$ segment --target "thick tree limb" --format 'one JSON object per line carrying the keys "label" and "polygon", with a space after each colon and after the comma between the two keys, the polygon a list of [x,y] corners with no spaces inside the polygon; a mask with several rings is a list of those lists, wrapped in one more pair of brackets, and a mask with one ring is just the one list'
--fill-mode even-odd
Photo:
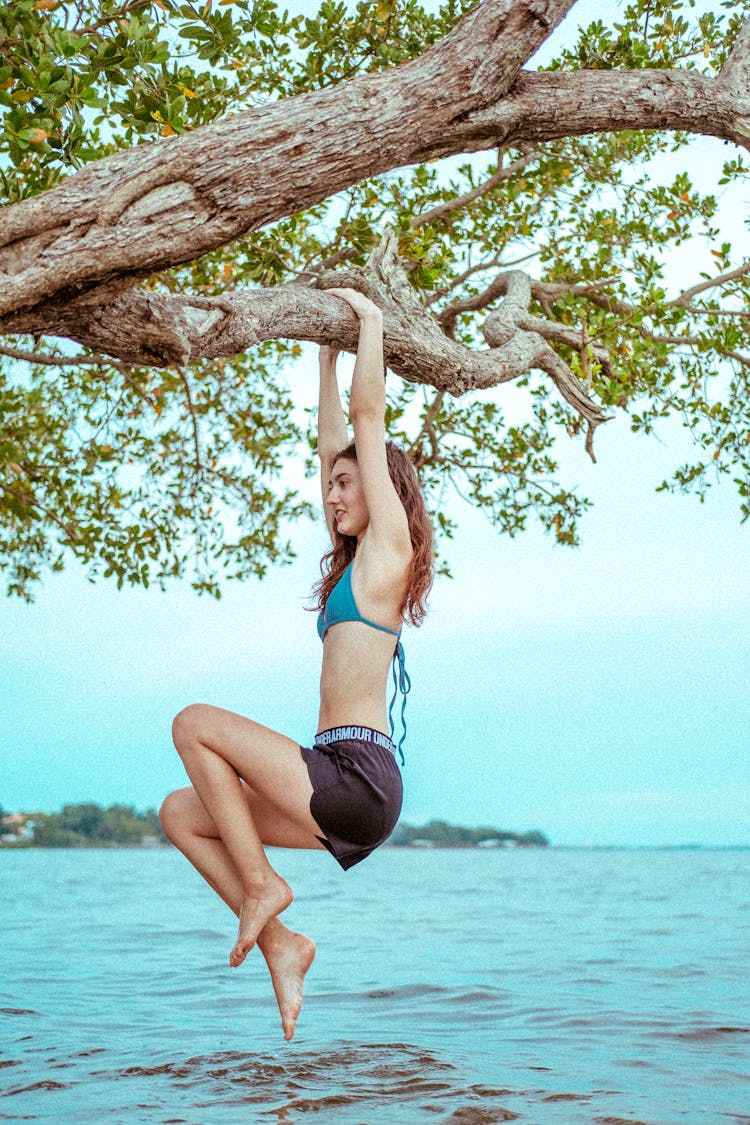
{"label": "thick tree limb", "polygon": [[734,46],[722,69],[721,76],[722,80],[733,87],[738,88],[743,85],[747,88],[750,84],[750,21],[746,21],[742,27],[735,42]]}
{"label": "thick tree limb", "polygon": [[[329,286],[352,286],[366,292],[383,310],[385,359],[389,368],[408,381],[427,384],[455,396],[471,390],[485,389],[519,378],[534,368],[547,372],[566,401],[589,423],[590,431],[605,420],[605,414],[547,342],[545,336],[580,346],[580,335],[559,325],[554,327],[528,313],[532,283],[519,270],[501,275],[502,283],[494,292],[508,294],[502,308],[489,317],[483,330],[490,349],[481,351],[469,349],[446,335],[439,322],[418,300],[398,256],[395,237],[388,231],[365,268],[322,274],[315,289],[293,283],[266,289],[230,293],[214,298],[166,295],[138,290],[110,294],[109,301],[101,290],[92,291],[71,304],[57,304],[52,317],[48,306],[43,327],[37,320],[38,313],[26,313],[12,318],[13,331],[23,333],[43,332],[71,338],[99,352],[106,351],[129,363],[153,366],[182,365],[191,359],[235,355],[270,339],[308,340],[356,353],[359,332],[357,319],[340,301],[323,292]],[[598,359],[609,363],[605,349],[594,349]]]}
{"label": "thick tree limb", "polygon": [[[489,343],[496,345],[510,338],[517,332],[530,332],[539,334],[543,339],[568,345],[577,349],[581,348],[582,340],[580,331],[552,319],[544,320],[528,312],[532,297],[543,305],[568,292],[589,294],[604,285],[611,283],[611,278],[579,287],[534,281],[521,271],[511,270],[498,273],[485,290],[472,297],[455,300],[436,317],[445,331],[452,335],[459,314],[484,309],[501,297],[507,297],[500,310],[492,315],[485,324],[482,332]],[[588,343],[591,353],[607,375],[612,375],[611,361],[607,350],[595,344]]]}
{"label": "thick tree limb", "polygon": [[7,274],[0,296],[0,313],[32,305],[65,288],[84,288],[117,276],[142,276],[194,258],[255,228],[324,199],[375,173],[412,162],[415,146],[438,147],[466,115],[508,92],[521,66],[565,15],[575,0],[487,0],[465,16],[451,33],[414,61],[390,71],[368,75],[241,114],[181,136],[115,154],[88,167],[52,191],[7,209],[0,219],[0,271]]}
{"label": "thick tree limb", "polygon": [[315,203],[363,179],[400,166],[462,152],[621,129],[678,129],[718,136],[750,149],[750,85],[746,81],[750,34],[745,27],[721,76],[713,80],[688,70],[620,72],[526,73],[519,70],[564,16],[575,0],[486,0],[463,18],[450,34],[413,62],[383,73],[367,75],[248,112],[177,137],[117,153],[86,168],[50,192],[5,209],[0,219],[0,316],[123,279],[131,281],[197,257],[256,228]]}
{"label": "thick tree limb", "polygon": [[[0,220],[0,331],[64,336],[117,359],[112,363],[160,366],[241,353],[266,340],[284,338],[330,343],[353,352],[358,330],[351,313],[320,290],[348,283],[369,292],[383,309],[388,367],[403,377],[454,395],[516,379],[534,367],[547,373],[568,403],[589,423],[589,437],[606,416],[549,343],[570,346],[611,374],[609,354],[580,330],[529,313],[532,297],[548,310],[558,289],[506,268],[477,297],[453,302],[435,319],[410,287],[392,241],[387,238],[366,269],[320,275],[317,290],[300,283],[209,298],[152,293],[132,288],[133,282],[158,270],[194,258],[257,227],[310,205],[372,175],[403,165],[464,151],[530,144],[570,136],[621,129],[678,129],[721,136],[750,149],[750,21],[743,29],[720,76],[713,80],[691,71],[527,73],[520,69],[576,0],[485,0],[421,58],[391,71],[368,75],[240,115],[190,134],[119,153],[90,166],[54,190],[3,211]],[[487,350],[470,350],[451,338],[459,314],[484,308],[503,298],[483,324]],[[471,193],[414,219],[414,225],[446,216],[522,168],[531,156],[524,155]],[[631,313],[632,307],[596,290],[603,282],[584,287],[590,300],[614,312]],[[685,290],[673,303],[681,306],[716,280]],[[322,268],[344,264],[348,250],[329,256]],[[721,280],[731,280],[747,272],[744,266]]]}
{"label": "thick tree limb", "polygon": [[750,86],[719,78],[711,79],[690,70],[662,70],[612,71],[583,70],[574,72],[521,72],[509,96],[471,115],[463,130],[465,145],[460,151],[472,151],[493,145],[539,142],[595,133],[628,130],[677,130],[719,137],[750,150]]}

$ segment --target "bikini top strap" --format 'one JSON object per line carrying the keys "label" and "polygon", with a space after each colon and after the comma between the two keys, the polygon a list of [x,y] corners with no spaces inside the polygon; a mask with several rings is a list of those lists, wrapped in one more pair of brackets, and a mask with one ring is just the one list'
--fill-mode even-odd
{"label": "bikini top strap", "polygon": [[399,690],[402,694],[401,715],[402,734],[398,743],[398,748],[401,764],[405,764],[403,745],[406,735],[406,721],[405,716],[406,698],[411,689],[411,680],[406,670],[403,646],[399,640],[394,653],[392,668],[392,672],[394,689],[393,694],[389,707],[389,720],[391,737],[393,740],[394,730],[393,709]]}

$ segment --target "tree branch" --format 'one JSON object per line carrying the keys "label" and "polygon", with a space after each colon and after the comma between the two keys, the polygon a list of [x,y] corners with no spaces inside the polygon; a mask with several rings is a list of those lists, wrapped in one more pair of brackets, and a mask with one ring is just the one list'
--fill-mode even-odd
{"label": "tree branch", "polygon": [[117,362],[107,357],[93,357],[88,355],[70,356],[64,356],[45,353],[32,352],[12,347],[8,345],[0,345],[0,353],[14,359],[32,364],[55,366],[112,365]]}
{"label": "tree branch", "polygon": [[425,296],[425,304],[429,306],[436,301],[441,299],[454,289],[460,286],[471,277],[480,272],[499,267],[502,259],[502,252],[497,252],[491,259],[482,261],[468,268],[451,280],[449,284],[440,289]]}
{"label": "tree branch", "polygon": [[[13,333],[44,333],[65,336],[97,351],[109,350],[128,363],[156,366],[183,365],[191,359],[235,355],[270,339],[308,340],[356,353],[358,334],[356,318],[322,291],[329,287],[350,285],[367,293],[383,310],[385,359],[389,368],[408,381],[430,385],[453,396],[520,378],[534,367],[548,372],[564,397],[592,426],[606,418],[600,407],[582,391],[580,383],[548,345],[539,329],[551,334],[552,328],[527,314],[512,325],[509,319],[514,301],[489,318],[484,330],[490,350],[472,350],[449,338],[412,289],[398,255],[395,237],[388,231],[365,267],[321,275],[315,288],[293,283],[265,289],[227,293],[218,298],[201,298],[134,290],[124,293],[99,290],[47,309],[41,322],[34,313],[11,317]],[[526,278],[516,271],[506,274],[500,292],[506,292],[509,277]]]}
{"label": "tree branch", "polygon": [[718,136],[750,150],[750,83],[744,82],[749,31],[745,26],[722,74],[715,80],[689,70],[587,71],[530,73],[519,70],[571,7],[575,0],[486,0],[467,14],[445,38],[412,62],[248,111],[182,135],[114,154],[87,167],[47,193],[6,208],[0,217],[0,313],[30,308],[57,295],[69,297],[114,279],[133,281],[201,255],[270,222],[310,206],[363,179],[399,167],[458,153],[624,129],[676,129]]}
{"label": "tree branch", "polygon": [[22,492],[0,481],[0,489],[26,507],[34,507],[59,527],[70,542],[76,542],[78,537],[68,524],[59,517],[56,512],[40,503],[31,492]]}
{"label": "tree branch", "polygon": [[694,316],[707,317],[731,317],[740,320],[745,320],[750,319],[750,312],[736,309],[724,309],[711,306],[704,307],[687,304],[680,306],[687,312]]}
{"label": "tree branch", "polygon": [[688,289],[682,291],[679,296],[667,303],[672,306],[687,308],[692,298],[707,289],[714,287],[750,274],[750,261],[735,269],[705,280]]}
{"label": "tree branch", "polygon": [[116,277],[140,279],[175,264],[191,260],[256,228],[315,203],[367,177],[420,159],[419,149],[440,149],[449,135],[461,135],[464,118],[508,92],[521,68],[576,0],[486,0],[464,16],[450,33],[418,58],[395,69],[370,74],[232,116],[189,133],[114,154],[87,167],[47,193],[9,207],[0,216],[0,272],[7,275],[0,290],[0,313],[30,307],[57,292],[77,291]]}
{"label": "tree branch", "polygon": [[[410,446],[407,452],[418,470],[426,464],[437,460],[439,452],[437,435],[435,431],[434,422],[441,407],[445,396],[445,391],[439,391],[433,400],[425,416],[420,432]],[[427,436],[431,446],[431,457],[425,457],[421,448],[421,440],[423,436]]]}
{"label": "tree branch", "polygon": [[746,88],[750,85],[750,19],[742,25],[732,50],[719,73],[719,80],[736,89],[742,86]]}
{"label": "tree branch", "polygon": [[[544,306],[549,307],[550,303],[567,295],[587,297],[592,303],[605,310],[627,317],[642,313],[649,309],[597,292],[619,278],[615,276],[592,283],[576,284],[555,283],[532,280],[532,296]],[[744,310],[694,306],[689,303],[690,299],[698,293],[750,274],[750,262],[742,266],[702,282],[684,291],[674,298],[665,302],[666,308],[680,308],[691,315],[706,316],[730,316],[746,320],[750,314]],[[701,343],[698,337],[667,335],[659,335],[641,324],[635,328],[643,338],[667,344],[694,345]],[[552,333],[547,337],[562,342],[570,342]],[[557,331],[557,322],[552,321],[553,328]],[[732,353],[732,358],[740,358],[736,353]]]}
{"label": "tree branch", "polygon": [[103,368],[114,368],[119,371],[125,381],[143,401],[155,410],[155,405],[144,390],[127,370],[127,365],[112,356],[97,355],[63,356],[22,350],[5,345],[0,345],[0,354],[31,364],[39,364],[49,366],[69,366],[73,367],[88,366]]}
{"label": "tree branch", "polygon": [[469,116],[463,126],[464,151],[505,144],[518,145],[611,131],[657,129],[717,136],[750,150],[750,89],[742,84],[709,78],[690,70],[648,70],[626,71],[583,70],[572,72],[555,71],[534,73],[523,70],[508,96]]}
{"label": "tree branch", "polygon": [[432,224],[444,218],[490,192],[501,183],[512,178],[524,170],[537,156],[537,152],[529,152],[505,167],[501,166],[491,177],[470,191],[448,201],[412,218],[411,226],[415,229],[423,225]]}
{"label": "tree branch", "polygon": [[190,386],[187,376],[182,366],[178,366],[177,371],[185,393],[186,403],[191,420],[194,451],[194,468],[197,476],[203,469],[200,448],[200,441],[198,423]]}
{"label": "tree branch", "polygon": [[[585,296],[600,308],[628,317],[648,311],[638,306],[607,296],[600,295],[596,289],[617,279],[604,279],[601,283],[574,285],[531,281],[532,296],[541,303],[548,303],[568,294]],[[687,334],[662,334],[639,323],[633,327],[644,340],[676,347],[703,347],[704,341],[701,337]],[[695,308],[681,303],[681,296],[666,303],[666,307],[679,307],[692,314],[709,315],[731,315],[744,318],[750,315],[740,310],[728,310]],[[542,323],[548,326],[547,338],[572,345],[575,331],[552,321]],[[686,291],[688,295],[750,272],[750,266],[743,266]],[[716,353],[728,359],[732,359],[746,367],[750,367],[750,357],[731,349],[724,348],[717,344],[715,348]],[[593,353],[607,375],[613,375],[608,354],[605,349],[594,348]],[[587,343],[592,347],[591,340]]]}

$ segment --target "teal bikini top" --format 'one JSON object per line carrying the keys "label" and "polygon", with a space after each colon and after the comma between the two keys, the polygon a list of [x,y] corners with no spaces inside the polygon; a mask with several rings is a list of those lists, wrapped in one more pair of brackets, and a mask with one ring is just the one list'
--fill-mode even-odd
{"label": "teal bikini top", "polygon": [[398,744],[398,750],[402,764],[404,764],[403,744],[406,736],[406,724],[405,719],[406,697],[411,688],[411,682],[405,667],[405,656],[400,640],[400,630],[394,630],[364,617],[359,611],[352,591],[351,580],[352,561],[348,565],[328,597],[324,609],[318,616],[317,625],[318,633],[322,641],[331,626],[346,621],[358,621],[370,627],[397,637],[392,666],[394,692],[389,707],[390,734],[393,738],[394,725],[392,712],[399,690],[402,694],[401,719],[403,732]]}

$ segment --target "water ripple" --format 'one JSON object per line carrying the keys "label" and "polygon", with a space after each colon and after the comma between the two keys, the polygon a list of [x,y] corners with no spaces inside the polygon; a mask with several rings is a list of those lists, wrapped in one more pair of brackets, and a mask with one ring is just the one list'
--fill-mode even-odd
{"label": "water ripple", "polygon": [[[299,890],[291,924],[312,933],[320,942],[295,1043],[282,1043],[273,995],[260,956],[233,973],[224,962],[237,924],[173,852],[17,853],[2,856],[3,900],[14,914],[3,932],[0,1083],[0,1122],[34,1121],[37,1125],[227,1125],[364,1125],[486,1125],[513,1120],[539,1125],[750,1125],[750,1011],[741,924],[746,917],[750,853],[452,853],[451,857],[393,851],[374,856],[365,877],[344,881],[315,854],[283,854],[284,873]],[[456,895],[469,887],[478,909],[456,911]],[[29,959],[28,934],[32,932],[45,957]],[[47,917],[38,904],[54,894],[57,909]]]}

